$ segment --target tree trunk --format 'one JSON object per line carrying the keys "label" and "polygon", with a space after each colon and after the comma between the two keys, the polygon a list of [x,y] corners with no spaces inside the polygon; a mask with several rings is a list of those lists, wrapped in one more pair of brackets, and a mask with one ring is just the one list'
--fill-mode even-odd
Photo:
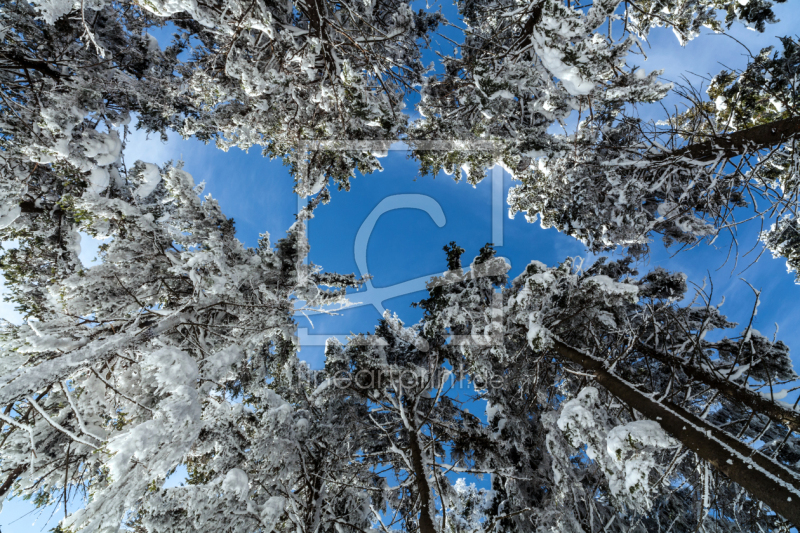
{"label": "tree trunk", "polygon": [[419,441],[419,435],[415,427],[410,433],[409,444],[411,451],[415,479],[421,504],[419,522],[419,529],[420,533],[437,533],[430,512],[431,493],[422,456],[422,452]]}
{"label": "tree trunk", "polygon": [[646,417],[659,423],[662,428],[703,459],[796,526],[800,526],[800,477],[776,462],[680,407],[669,402],[659,403],[638,390],[634,386],[606,370],[605,361],[582,353],[555,339],[555,350],[564,358],[594,372],[596,381],[610,392]]}
{"label": "tree trunk", "polygon": [[729,398],[740,403],[785,425],[794,432],[800,429],[800,413],[790,408],[784,407],[754,391],[743,387],[727,379],[723,376],[690,364],[681,358],[657,350],[638,341],[637,346],[648,356],[672,367],[679,368],[689,377],[714,388]]}
{"label": "tree trunk", "polygon": [[20,465],[13,469],[9,474],[5,481],[0,487],[0,502],[2,502],[9,491],[13,485],[14,481],[23,473],[25,469],[25,465]]}
{"label": "tree trunk", "polygon": [[39,60],[27,58],[20,50],[12,50],[10,51],[0,52],[0,56],[6,58],[11,64],[7,67],[0,67],[1,68],[12,68],[18,70],[33,69],[55,80],[59,80],[63,77],[62,74],[50,66],[47,62]]}
{"label": "tree trunk", "polygon": [[324,0],[304,0],[304,12],[308,17],[310,26],[311,34],[320,40],[324,65],[330,77],[334,77],[340,74],[337,63],[333,55],[333,52],[325,34],[325,30],[326,22],[324,14],[324,10],[321,4]]}
{"label": "tree trunk", "polygon": [[544,3],[540,3],[533,8],[530,16],[523,27],[519,37],[511,47],[509,51],[521,50],[527,48],[532,42],[532,36],[534,28],[541,22]]}
{"label": "tree trunk", "polygon": [[669,161],[682,158],[697,161],[710,162],[722,158],[731,158],[772,147],[787,142],[800,133],[800,117],[792,117],[785,119],[735,132],[730,134],[713,138],[707,141],[693,143],[673,151],[664,152],[647,158],[656,161]]}

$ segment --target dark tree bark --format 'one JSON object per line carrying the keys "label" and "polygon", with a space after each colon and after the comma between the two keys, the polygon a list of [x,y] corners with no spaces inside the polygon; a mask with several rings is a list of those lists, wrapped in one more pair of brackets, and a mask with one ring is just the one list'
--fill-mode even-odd
{"label": "dark tree bark", "polygon": [[683,158],[695,161],[709,162],[719,159],[731,158],[769,148],[789,141],[800,133],[800,117],[792,117],[785,119],[739,131],[727,135],[715,137],[706,141],[694,143],[676,150],[661,153],[647,158],[656,161],[669,161]]}
{"label": "dark tree bark", "polygon": [[515,44],[511,47],[510,51],[522,50],[528,47],[532,42],[532,36],[534,28],[538,25],[542,18],[543,12],[543,2],[534,7],[529,18],[523,27],[519,37]]}
{"label": "dark tree bark", "polygon": [[419,494],[420,502],[420,506],[419,529],[420,533],[436,533],[436,529],[430,511],[431,492],[426,473],[425,467],[422,456],[422,451],[419,442],[418,432],[414,431],[409,436],[409,444],[411,451],[415,479]]}
{"label": "dark tree bark", "polygon": [[15,469],[11,471],[2,485],[0,485],[0,501],[2,501],[6,495],[13,485],[18,476],[20,476],[24,471],[26,467],[23,465],[18,465]]}
{"label": "dark tree bark", "polygon": [[672,367],[679,368],[689,377],[712,387],[716,389],[729,398],[740,403],[785,425],[794,432],[800,429],[800,413],[792,409],[783,407],[779,404],[768,399],[756,392],[745,388],[728,380],[722,375],[705,370],[683,359],[655,349],[638,341],[638,348],[648,356]]}
{"label": "dark tree bark", "polygon": [[63,77],[62,74],[50,66],[47,62],[28,58],[18,50],[9,50],[5,51],[0,51],[0,55],[11,63],[7,65],[0,65],[0,68],[6,69],[21,70],[29,69],[37,71],[46,76],[58,81]]}
{"label": "dark tree bark", "polygon": [[555,349],[563,358],[594,372],[596,381],[610,392],[647,418],[658,422],[662,428],[699,456],[774,510],[796,526],[800,526],[800,479],[796,474],[691,413],[670,402],[659,403],[624,380],[610,373],[605,367],[605,361],[583,353],[555,339]]}

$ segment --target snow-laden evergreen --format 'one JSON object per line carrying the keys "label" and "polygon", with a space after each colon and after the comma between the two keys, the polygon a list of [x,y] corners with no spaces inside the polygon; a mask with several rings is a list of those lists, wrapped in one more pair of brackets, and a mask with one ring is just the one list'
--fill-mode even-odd
{"label": "snow-laden evergreen", "polygon": [[[367,173],[381,167],[372,151],[362,146],[347,150],[311,150],[314,141],[395,140],[405,130],[404,95],[422,82],[420,44],[441,16],[412,11],[407,1],[266,3],[248,1],[213,4],[190,2],[78,2],[71,0],[48,0],[30,3],[11,2],[4,8],[2,65],[4,132],[14,134],[14,143],[31,151],[63,156],[76,149],[75,142],[65,140],[84,117],[91,117],[89,128],[97,129],[99,123],[127,124],[135,112],[138,127],[163,135],[168,129],[215,144],[220,148],[261,146],[265,155],[285,158],[297,180],[297,191],[304,195],[318,192],[330,178],[343,188],[356,170]],[[0,214],[0,222],[11,215],[7,206]],[[85,157],[98,156],[87,146]]]}
{"label": "snow-laden evergreen", "polygon": [[[5,477],[12,473],[15,491],[35,495],[44,502],[77,496],[91,497],[86,507],[71,515],[64,526],[115,529],[130,510],[137,510],[146,494],[153,493],[179,464],[205,463],[223,473],[242,465],[244,451],[253,449],[245,425],[256,416],[248,405],[264,405],[275,396],[264,381],[293,363],[296,342],[293,315],[298,301],[313,307],[341,300],[341,288],[358,284],[352,277],[322,274],[316,266],[303,263],[309,249],[303,229],[314,205],[303,211],[286,236],[273,246],[265,234],[255,249],[247,249],[235,238],[233,223],[223,215],[213,198],[199,199],[200,188],[180,166],[162,168],[137,162],[127,174],[118,172],[101,194],[87,186],[82,196],[70,198],[70,215],[50,212],[22,214],[6,230],[21,241],[17,252],[3,258],[19,275],[9,283],[28,314],[22,325],[6,324],[3,329],[1,391],[4,427],[1,463]],[[80,231],[104,238],[99,265],[84,270],[75,259]],[[37,251],[54,249],[51,269],[44,264],[29,266]],[[266,499],[247,511],[256,524],[274,503]],[[71,245],[60,251],[52,235],[69,237]],[[231,490],[241,492],[242,476],[229,475]],[[222,452],[213,462],[206,459],[210,449]],[[242,527],[251,529],[252,523],[244,519]]]}
{"label": "snow-laden evergreen", "polygon": [[[653,27],[669,26],[682,44],[698,36],[702,26],[719,32],[737,20],[763,30],[773,18],[767,2],[622,2],[613,0],[584,4],[546,0],[533,2],[457,2],[463,20],[465,41],[453,55],[442,55],[444,73],[426,78],[419,107],[423,118],[414,122],[410,143],[424,173],[446,172],[474,184],[484,179],[486,169],[500,163],[519,183],[509,193],[510,214],[525,212],[527,219],[576,237],[596,252],[621,247],[636,255],[646,253],[654,234],[660,234],[666,244],[692,244],[735,227],[740,220],[793,218],[797,204],[795,138],[800,132],[797,116],[797,44],[791,37],[782,38],[783,53],[766,48],[741,72],[724,71],[714,78],[705,95],[690,87],[676,87],[659,79],[662,71],[648,71],[640,66],[647,53],[643,44]],[[673,88],[685,99],[686,112],[665,113],[653,122],[640,119],[640,106],[661,101]],[[456,139],[451,150],[430,149],[427,140]]]}
{"label": "snow-laden evergreen", "polygon": [[[346,189],[352,176],[379,169],[377,145],[358,141],[407,142],[425,173],[447,171],[476,183],[489,165],[502,164],[519,183],[508,196],[511,209],[580,239],[596,252],[622,246],[634,257],[646,252],[653,233],[689,245],[735,225],[739,212],[776,220],[761,238],[798,269],[796,142],[800,129],[796,108],[797,42],[784,37],[781,52],[765,48],[740,72],[722,71],[704,93],[678,86],[688,108],[651,125],[633,117],[632,106],[660,101],[673,87],[635,64],[641,42],[655,26],[670,27],[681,42],[740,21],[763,32],[774,19],[769,1],[599,1],[587,6],[551,0],[458,3],[458,22],[396,0],[261,2],[44,0],[3,5],[0,58],[0,238],[16,242],[0,258],[8,289],[25,322],[3,325],[0,357],[0,503],[12,493],[65,508],[61,531],[235,532],[494,531],[787,531],[800,523],[800,411],[782,401],[797,380],[786,345],[746,325],[733,325],[721,313],[715,296],[700,290],[686,303],[686,276],[657,268],[640,277],[629,258],[584,269],[573,259],[551,267],[533,260],[515,280],[488,244],[466,269],[456,244],[446,247],[449,272],[431,281],[421,323],[408,326],[388,312],[373,331],[327,343],[325,370],[314,373],[298,360],[293,315],[300,305],[316,308],[336,303],[361,281],[310,266],[304,227],[332,183]],[[299,194],[313,197],[283,239],[248,248],[236,239],[234,224],[178,163],[125,161],[126,135],[133,124],[157,136],[173,132],[215,142],[221,149],[258,147],[289,164]],[[445,71],[437,74],[420,63],[431,33],[444,23],[462,25],[465,39],[455,54],[439,56]],[[86,269],[78,259],[82,234],[103,240],[98,265]],[[487,405],[484,413],[471,413],[451,389],[465,386]],[[410,124],[403,98],[420,88],[419,119]],[[162,488],[179,466],[188,471],[186,486]],[[575,132],[553,133],[553,125],[565,126],[578,114]],[[468,476],[486,476],[488,489],[471,484]],[[428,141],[457,141],[429,151]],[[86,502],[69,515],[69,501]],[[472,150],[474,140],[494,148]]]}
{"label": "snow-laden evergreen", "polygon": [[752,324],[737,326],[720,314],[719,303],[701,289],[688,303],[681,303],[687,291],[685,275],[657,269],[641,277],[630,268],[630,260],[608,263],[602,260],[584,272],[572,259],[551,268],[534,260],[519,277],[507,283],[507,266],[487,245],[465,273],[455,259],[462,249],[448,247],[451,272],[430,282],[430,297],[421,303],[427,312],[420,329],[429,335],[449,331],[448,362],[468,376],[487,404],[490,443],[473,438],[472,470],[490,472],[496,505],[486,516],[508,515],[502,530],[575,531],[686,531],[696,528],[707,531],[779,529],[780,519],[762,509],[763,486],[753,481],[760,472],[782,498],[772,500],[791,514],[800,488],[798,471],[800,411],[780,401],[797,381],[787,346],[753,329]]}

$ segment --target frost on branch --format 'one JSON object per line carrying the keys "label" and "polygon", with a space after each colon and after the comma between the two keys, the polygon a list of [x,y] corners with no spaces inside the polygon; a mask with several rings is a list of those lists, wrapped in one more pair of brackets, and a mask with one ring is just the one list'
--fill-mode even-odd
{"label": "frost on branch", "polygon": [[800,128],[796,107],[797,96],[798,46],[794,39],[782,38],[783,52],[766,48],[741,71],[724,70],[712,79],[705,95],[693,87],[676,86],[676,93],[685,100],[686,110],[667,116],[659,122],[646,122],[613,103],[595,103],[588,118],[584,112],[575,130],[556,137],[562,148],[550,150],[525,172],[516,174],[521,183],[509,191],[510,214],[524,212],[530,222],[540,220],[543,227],[554,227],[579,239],[596,252],[622,246],[635,256],[647,252],[653,234],[661,235],[665,244],[694,244],[703,239],[713,240],[723,231],[730,231],[741,219],[760,218],[770,227],[769,219],[776,219],[776,228],[761,237],[775,254],[791,258],[792,221],[798,205],[797,155],[794,147]]}
{"label": "frost on branch", "polygon": [[[102,157],[112,153],[101,139],[86,138],[109,122],[117,126],[128,123],[135,113],[137,126],[164,138],[169,130],[216,144],[220,149],[261,147],[265,156],[284,158],[296,180],[297,191],[304,195],[315,194],[331,180],[344,189],[355,172],[369,173],[381,168],[373,150],[350,141],[395,141],[406,129],[403,97],[421,83],[425,69],[419,60],[429,32],[439,24],[442,15],[413,11],[407,1],[393,0],[338,2],[226,2],[224,10],[203,2],[149,1],[141,4],[128,2],[42,0],[33,3],[11,3],[4,16],[2,70],[3,90],[6,94],[3,130],[32,153],[34,162],[50,161],[84,144],[86,157],[92,158],[96,149],[106,150],[96,162],[102,167],[114,161]],[[82,166],[80,172],[89,172],[94,187],[102,186],[108,178],[103,170]],[[34,165],[15,170],[20,180]],[[320,149],[316,141],[335,143]],[[170,35],[159,42],[154,35]]]}
{"label": "frost on branch", "polygon": [[564,434],[567,441],[576,450],[586,445],[585,455],[604,470],[609,479],[609,488],[613,497],[638,512],[646,512],[652,504],[649,480],[654,470],[659,475],[663,475],[663,466],[659,469],[657,453],[663,450],[677,447],[680,443],[667,435],[656,421],[648,420],[636,420],[623,425],[614,426],[607,412],[599,403],[599,392],[593,387],[585,387],[576,398],[562,404],[557,425]]}
{"label": "frost on branch", "polygon": [[[698,292],[692,302],[681,303],[687,291],[686,276],[657,269],[641,277],[631,266],[631,258],[612,263],[602,259],[585,270],[572,259],[551,268],[534,260],[510,285],[504,276],[477,277],[470,272],[452,271],[429,284],[430,297],[419,304],[427,311],[422,325],[426,335],[445,334],[461,354],[449,352],[448,363],[468,377],[486,402],[490,440],[475,442],[476,456],[493,457],[489,463],[476,463],[473,470],[493,471],[492,488],[501,507],[492,515],[509,527],[525,528],[524,517],[533,517],[549,531],[662,531],[703,527],[724,531],[745,524],[771,529],[787,523],[778,514],[760,511],[771,490],[796,491],[776,479],[794,479],[800,457],[800,417],[794,407],[780,402],[781,390],[797,380],[785,343],[768,339],[749,326],[743,329],[727,320],[705,292]],[[734,457],[743,470],[768,468],[777,473],[766,492],[746,491],[709,464],[732,465]],[[668,434],[658,417],[647,418],[648,402],[667,407],[666,413],[682,413]],[[727,444],[695,449],[683,430],[698,427],[710,443],[738,443],[735,453]],[[481,334],[489,326],[502,330],[503,335],[488,340]],[[616,391],[638,399],[632,403],[608,391],[606,384]],[[584,357],[565,357],[564,346]],[[493,254],[487,246],[479,256],[485,260]],[[744,444],[759,441],[758,449]],[[458,264],[448,253],[448,263]],[[493,295],[502,290],[499,302]]]}
{"label": "frost on branch", "polygon": [[[270,439],[276,403],[291,418],[295,409],[268,389],[265,380],[296,364],[294,302],[301,297],[309,307],[341,300],[344,288],[359,284],[352,276],[323,276],[315,265],[302,262],[308,249],[301,219],[274,248],[265,234],[257,248],[246,248],[235,237],[234,226],[211,197],[200,198],[192,177],[181,168],[136,162],[127,173],[119,160],[97,167],[113,177],[99,190],[85,182],[76,184],[69,195],[55,196],[64,189],[53,190],[55,211],[33,210],[22,214],[3,230],[5,238],[18,238],[19,245],[2,258],[13,297],[26,313],[26,323],[4,325],[1,360],[0,393],[4,409],[2,457],[4,480],[17,494],[34,495],[42,505],[82,493],[93,495],[85,507],[69,516],[62,525],[77,528],[117,528],[124,517],[145,524],[171,501],[196,502],[197,524],[215,524],[201,508],[222,490],[247,518],[234,525],[243,531],[282,519],[280,491],[252,496],[247,475],[253,431],[262,442]],[[62,238],[84,232],[103,239],[99,265],[86,269],[77,260],[73,241]],[[193,488],[160,490],[165,478],[181,464],[191,467]],[[41,165],[43,174],[62,181],[73,167],[55,162]],[[113,142],[95,143],[93,157],[106,145],[118,151]],[[263,420],[251,409],[268,409]],[[176,501],[169,494],[193,492]],[[331,289],[318,288],[316,279],[322,279]],[[119,139],[114,131],[98,139]],[[281,450],[275,462],[287,460]],[[159,532],[174,527],[164,522]]]}
{"label": "frost on branch", "polygon": [[[563,123],[574,112],[588,113],[590,108],[618,107],[625,102],[653,102],[664,97],[670,87],[657,81],[658,72],[635,74],[632,66],[627,64],[627,57],[636,40],[631,34],[613,39],[601,34],[601,26],[607,18],[616,19],[614,12],[621,3],[615,0],[595,2],[589,10],[583,10],[552,0],[538,2],[458,2],[466,27],[466,38],[459,55],[444,56],[445,74],[426,79],[419,108],[423,118],[415,123],[412,131],[416,140],[449,139],[464,142],[464,148],[439,152],[426,150],[424,143],[412,145],[425,173],[444,171],[460,180],[462,167],[472,169],[467,179],[472,183],[480,182],[486,168],[501,163],[516,179],[526,175],[535,159],[556,154],[565,149],[564,141],[548,131],[553,124]],[[492,148],[480,149],[470,145],[470,141],[495,142]]]}

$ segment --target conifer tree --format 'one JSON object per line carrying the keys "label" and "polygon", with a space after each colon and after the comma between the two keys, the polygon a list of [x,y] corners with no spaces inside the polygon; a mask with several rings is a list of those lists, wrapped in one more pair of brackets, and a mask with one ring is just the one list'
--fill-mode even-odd
{"label": "conifer tree", "polygon": [[[505,498],[504,511],[520,511],[514,527],[525,528],[520,518],[526,508],[534,523],[562,531],[629,530],[758,528],[777,529],[799,522],[795,502],[800,480],[796,465],[800,455],[797,407],[780,403],[780,388],[797,381],[786,344],[767,338],[748,324],[739,334],[725,337],[711,333],[737,327],[721,314],[709,294],[699,291],[688,304],[680,304],[687,291],[685,275],[658,269],[640,278],[631,267],[631,259],[609,263],[601,260],[584,272],[571,260],[552,268],[534,260],[521,275],[507,283],[507,265],[487,245],[465,274],[458,269],[432,281],[422,330],[449,331],[451,344],[461,348],[460,365],[488,402],[487,422],[509,450],[500,457],[516,461],[515,476],[493,475],[492,484]],[[485,386],[500,375],[502,387]],[[448,264],[455,265],[453,247],[449,247]],[[502,288],[502,305],[492,294]],[[776,513],[765,512],[764,503]]]}
{"label": "conifer tree", "polygon": [[[138,532],[253,531],[319,532],[408,531],[787,531],[800,525],[800,414],[782,397],[797,379],[786,345],[746,325],[743,330],[722,315],[713,295],[701,290],[689,298],[685,275],[657,269],[641,277],[632,266],[658,232],[668,243],[694,243],[735,224],[734,211],[744,209],[776,222],[761,238],[796,271],[800,263],[796,169],[798,45],[783,37],[782,50],[764,49],[742,71],[722,71],[705,93],[678,86],[689,107],[657,125],[628,116],[631,105],[660,101],[673,88],[632,63],[637,40],[659,25],[671,28],[682,42],[742,22],[764,32],[775,19],[768,0],[631,1],[601,0],[587,7],[550,0],[457,3],[466,36],[459,53],[440,57],[445,72],[434,75],[421,64],[422,47],[444,17],[397,0],[262,2],[123,2],[46,0],[3,5],[0,56],[0,238],[17,242],[0,256],[7,287],[26,322],[2,325],[0,349],[0,503],[12,493],[65,508],[59,531],[116,531],[122,525]],[[304,263],[310,249],[303,230],[318,205],[329,200],[329,182],[346,189],[352,176],[379,168],[375,147],[354,140],[409,143],[424,172],[467,170],[473,184],[487,167],[501,162],[519,182],[509,196],[510,207],[585,242],[595,252],[623,246],[630,257],[584,269],[572,259],[551,268],[534,260],[515,280],[488,244],[465,269],[456,243],[445,247],[449,272],[430,281],[422,322],[409,326],[387,313],[372,332],[328,343],[324,371],[313,372],[297,358],[295,310],[338,303],[361,281]],[[124,161],[126,134],[133,123],[151,133],[190,135],[223,148],[257,146],[288,163],[299,195],[313,197],[283,239],[247,248],[235,237],[235,225],[180,165]],[[500,151],[429,151],[425,140],[490,141]],[[86,269],[79,259],[81,234],[103,240],[98,265]],[[465,385],[485,405],[485,417],[470,412],[451,390]],[[422,118],[410,125],[403,98],[420,89]],[[550,127],[579,113],[576,134],[554,135]],[[178,466],[189,472],[185,487],[162,488]],[[467,475],[485,476],[489,489],[465,483]],[[69,515],[68,503],[85,496],[86,506]]]}

